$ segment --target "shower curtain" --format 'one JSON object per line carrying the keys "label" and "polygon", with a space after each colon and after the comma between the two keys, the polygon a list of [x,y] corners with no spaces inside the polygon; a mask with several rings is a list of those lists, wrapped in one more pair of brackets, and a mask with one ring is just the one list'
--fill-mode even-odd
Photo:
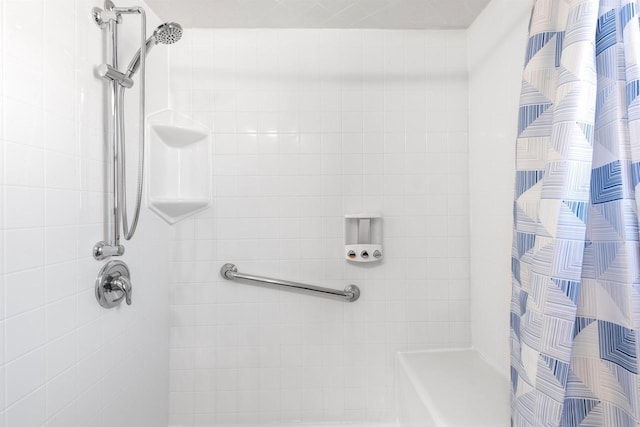
{"label": "shower curtain", "polygon": [[637,0],[537,0],[533,9],[522,84],[516,155],[516,179],[512,260],[511,343],[511,387],[512,425],[517,426],[589,426],[640,427],[639,331],[640,327],[640,260],[638,216],[640,171],[640,27]]}

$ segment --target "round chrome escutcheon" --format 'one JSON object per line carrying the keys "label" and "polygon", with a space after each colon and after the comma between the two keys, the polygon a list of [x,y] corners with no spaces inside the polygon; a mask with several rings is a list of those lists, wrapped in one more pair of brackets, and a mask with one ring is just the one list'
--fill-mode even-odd
{"label": "round chrome escutcheon", "polygon": [[96,298],[101,306],[105,308],[112,308],[117,306],[127,297],[121,288],[114,286],[114,280],[122,278],[130,280],[130,273],[127,264],[122,261],[117,260],[113,260],[106,263],[99,272],[95,285],[95,292]]}

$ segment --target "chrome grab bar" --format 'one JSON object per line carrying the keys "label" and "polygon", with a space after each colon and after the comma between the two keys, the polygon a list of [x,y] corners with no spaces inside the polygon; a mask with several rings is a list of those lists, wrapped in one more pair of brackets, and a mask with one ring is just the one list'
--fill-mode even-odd
{"label": "chrome grab bar", "polygon": [[237,268],[234,264],[228,263],[223,265],[220,271],[223,278],[230,280],[240,279],[272,285],[281,286],[288,288],[295,289],[323,294],[328,294],[334,296],[343,297],[348,302],[354,302],[358,300],[360,296],[360,289],[355,285],[348,285],[343,291],[295,282],[276,279],[240,273],[238,272]]}

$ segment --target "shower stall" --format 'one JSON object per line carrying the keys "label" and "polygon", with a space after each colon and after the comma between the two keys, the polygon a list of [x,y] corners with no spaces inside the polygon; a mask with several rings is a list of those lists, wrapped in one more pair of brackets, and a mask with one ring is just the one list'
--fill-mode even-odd
{"label": "shower stall", "polygon": [[[529,0],[381,2],[185,1],[148,0],[114,3],[109,0],[0,0],[0,128],[2,173],[0,185],[0,427],[121,427],[301,425],[423,426],[440,417],[464,413],[454,406],[433,408],[432,393],[445,397],[446,385],[465,378],[442,378],[442,373],[468,373],[470,367],[495,387],[497,415],[486,426],[508,425],[509,301],[513,156],[522,66],[530,8]],[[428,377],[431,390],[419,381]]]}

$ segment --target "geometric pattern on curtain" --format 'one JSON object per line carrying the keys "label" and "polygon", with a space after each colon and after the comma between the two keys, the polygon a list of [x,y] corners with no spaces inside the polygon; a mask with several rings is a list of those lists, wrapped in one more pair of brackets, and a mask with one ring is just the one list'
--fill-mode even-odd
{"label": "geometric pattern on curtain", "polygon": [[640,171],[640,24],[637,0],[537,0],[532,11],[522,84],[517,138],[512,267],[511,332],[511,391],[512,425],[517,426],[585,426],[640,427],[640,381],[638,355],[640,351],[640,253],[638,219]]}

